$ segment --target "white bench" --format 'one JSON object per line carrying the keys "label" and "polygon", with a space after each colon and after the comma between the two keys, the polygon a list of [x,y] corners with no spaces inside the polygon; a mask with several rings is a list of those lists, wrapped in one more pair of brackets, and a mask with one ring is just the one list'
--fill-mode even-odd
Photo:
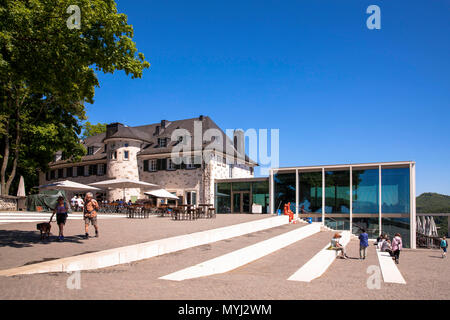
{"label": "white bench", "polygon": [[378,249],[376,249],[379,262],[384,282],[389,283],[406,284],[406,282],[389,253],[387,252],[382,252]]}

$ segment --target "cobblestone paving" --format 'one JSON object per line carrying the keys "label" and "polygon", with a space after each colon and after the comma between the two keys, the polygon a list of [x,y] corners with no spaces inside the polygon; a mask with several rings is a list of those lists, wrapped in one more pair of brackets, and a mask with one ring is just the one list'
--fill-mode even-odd
{"label": "cobblestone paving", "polygon": [[180,235],[192,233],[270,217],[269,215],[235,215],[217,215],[217,219],[200,219],[193,221],[173,221],[168,217],[151,217],[147,219],[131,219],[123,218],[99,220],[100,238],[93,238],[94,230],[90,225],[90,234],[92,238],[88,240],[83,239],[84,231],[84,222],[80,220],[68,220],[65,229],[65,242],[55,242],[58,231],[57,223],[52,223],[52,232],[54,236],[49,240],[40,241],[39,233],[36,229],[36,223],[19,223],[0,225],[0,270],[38,262],[103,250],[150,241]]}
{"label": "cobblestone paving", "polygon": [[399,268],[408,284],[386,284],[381,281],[381,289],[368,289],[367,284],[368,277],[367,268],[372,265],[379,266],[374,246],[370,245],[367,260],[359,261],[359,242],[353,239],[348,246],[348,254],[352,259],[345,260],[337,259],[322,277],[309,283],[290,281],[286,279],[328,243],[332,233],[328,232],[321,232],[235,270],[222,274],[178,282],[158,279],[159,277],[291,230],[299,226],[289,225],[186,250],[129,264],[80,273],[81,290],[71,290],[67,288],[68,274],[46,274],[0,278],[0,299],[195,299],[355,299],[448,299],[450,295],[450,263],[448,259],[441,259],[439,250],[403,250]]}

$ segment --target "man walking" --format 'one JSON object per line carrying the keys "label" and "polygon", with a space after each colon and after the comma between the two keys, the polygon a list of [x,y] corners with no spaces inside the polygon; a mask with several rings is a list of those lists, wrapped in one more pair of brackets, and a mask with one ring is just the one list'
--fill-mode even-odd
{"label": "man walking", "polygon": [[362,233],[359,235],[360,245],[360,259],[363,260],[366,258],[368,243],[368,234],[367,234],[365,229],[361,229]]}
{"label": "man walking", "polygon": [[89,235],[88,231],[89,227],[89,223],[90,223],[94,226],[95,230],[95,237],[99,237],[98,227],[97,222],[97,211],[99,208],[98,202],[94,199],[93,198],[93,194],[90,192],[88,192],[85,197],[84,210],[85,232],[85,239],[89,239]]}

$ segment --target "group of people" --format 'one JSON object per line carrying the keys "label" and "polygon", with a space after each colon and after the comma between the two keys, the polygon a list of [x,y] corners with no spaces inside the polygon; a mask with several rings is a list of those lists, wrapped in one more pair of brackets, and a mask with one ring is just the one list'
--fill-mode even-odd
{"label": "group of people", "polygon": [[[97,221],[97,212],[99,208],[98,202],[93,198],[93,194],[90,192],[88,192],[85,197],[82,208],[83,208],[83,215],[85,230],[85,239],[89,239],[89,224],[93,224],[95,231],[95,237],[99,237],[99,233]],[[67,221],[69,211],[69,207],[65,201],[64,197],[60,196],[57,201],[57,204],[50,219],[49,223],[51,223],[54,216],[56,215],[56,221],[58,225],[59,229],[59,235],[58,240],[63,242],[64,238],[64,228]]]}
{"label": "group of people", "polygon": [[387,234],[382,234],[378,237],[376,242],[377,248],[382,252],[388,252],[393,259],[394,259],[396,264],[400,263],[399,262],[400,252],[402,250],[403,246],[401,235],[398,233],[396,233],[393,238],[392,241]]}
{"label": "group of people", "polygon": [[[403,248],[403,244],[401,235],[397,232],[392,239],[386,234],[380,234],[377,238],[375,244],[380,252],[388,252],[389,254],[394,260],[396,264],[399,264],[400,253]],[[366,258],[367,252],[367,248],[370,246],[368,241],[369,237],[365,229],[361,229],[361,232],[359,236],[360,245],[359,250],[360,259],[363,260]],[[339,252],[341,258],[348,259],[345,248],[339,241],[342,236],[337,232],[333,237],[329,249],[335,250]],[[442,258],[446,258],[447,251],[448,247],[448,242],[445,236],[440,239],[440,248],[442,252]]]}
{"label": "group of people", "polygon": [[[378,236],[376,244],[378,249],[382,252],[388,252],[393,258],[398,265],[399,261],[400,253],[403,247],[402,239],[400,234],[397,232],[392,240],[392,242],[386,234]],[[365,229],[362,229],[359,238],[359,259],[362,260],[366,259],[367,253],[367,249],[369,246],[369,237]],[[340,257],[347,259],[349,258],[346,253],[345,247],[340,243],[341,235],[342,234],[336,233],[331,240],[330,249],[338,251],[340,253]]]}
{"label": "group of people", "polygon": [[71,206],[73,210],[78,211],[83,211],[84,205],[84,201],[82,197],[74,195],[74,196],[71,200]]}

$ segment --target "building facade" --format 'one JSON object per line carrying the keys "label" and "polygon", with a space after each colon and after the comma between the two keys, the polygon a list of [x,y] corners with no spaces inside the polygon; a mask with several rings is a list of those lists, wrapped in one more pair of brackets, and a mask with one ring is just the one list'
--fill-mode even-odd
{"label": "building facade", "polygon": [[[215,180],[227,178],[250,178],[254,176],[254,168],[257,164],[245,155],[245,150],[240,150],[239,145],[243,142],[238,138],[242,135],[237,131],[233,142],[208,116],[174,121],[162,120],[160,123],[136,127],[129,127],[119,123],[109,124],[105,133],[90,137],[82,142],[88,152],[80,161],[75,163],[65,158],[61,152],[56,154],[55,161],[49,164],[49,171],[40,174],[40,184],[44,185],[55,181],[66,179],[85,184],[111,179],[122,178],[138,180],[156,184],[179,197],[181,204],[214,203]],[[111,201],[123,198],[123,189],[111,189],[96,193],[97,198]],[[134,200],[146,198],[145,189],[125,189],[125,200]]]}
{"label": "building facade", "polygon": [[216,207],[219,213],[243,212],[241,203],[245,203],[243,210],[251,213],[253,208],[271,213],[283,212],[284,206],[290,203],[290,209],[301,218],[312,218],[315,222],[320,222],[334,230],[348,230],[355,234],[359,234],[362,229],[366,229],[371,238],[375,238],[381,233],[386,233],[392,237],[395,233],[401,233],[405,247],[415,247],[416,241],[416,219],[415,162],[407,161],[405,162],[393,162],[296,167],[271,169],[269,177],[265,179],[261,178],[251,179],[225,179],[216,181]]}

